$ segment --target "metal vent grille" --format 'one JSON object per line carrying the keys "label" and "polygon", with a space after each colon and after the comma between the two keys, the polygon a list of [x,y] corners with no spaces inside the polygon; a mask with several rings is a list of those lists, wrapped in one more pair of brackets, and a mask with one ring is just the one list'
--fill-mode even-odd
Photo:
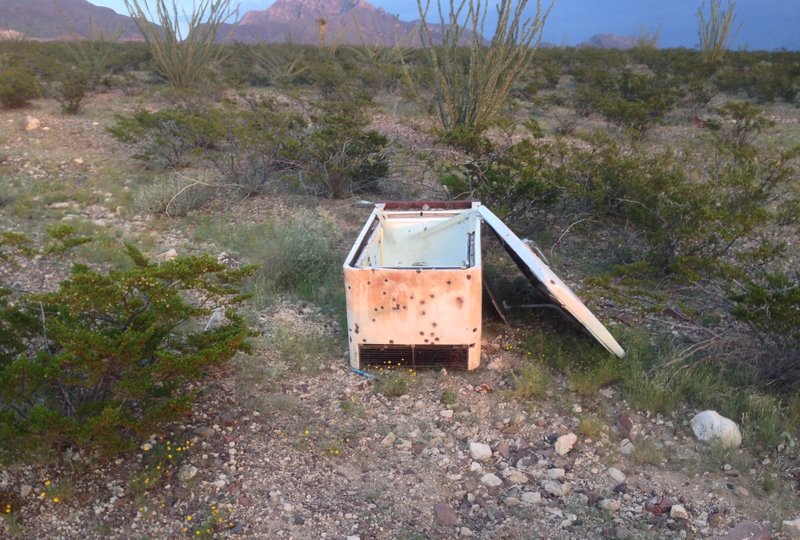
{"label": "metal vent grille", "polygon": [[359,352],[360,367],[365,368],[385,367],[390,366],[397,368],[408,367],[414,369],[437,369],[444,368],[456,370],[468,370],[468,346],[464,345],[359,345]]}

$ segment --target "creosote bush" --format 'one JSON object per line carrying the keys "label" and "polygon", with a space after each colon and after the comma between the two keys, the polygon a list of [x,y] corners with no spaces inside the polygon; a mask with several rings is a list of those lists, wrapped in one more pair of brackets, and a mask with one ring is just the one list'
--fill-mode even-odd
{"label": "creosote bush", "polygon": [[0,104],[7,108],[20,108],[26,106],[31,100],[41,96],[41,91],[40,86],[36,77],[26,69],[19,67],[8,67],[0,72]]}
{"label": "creosote bush", "polygon": [[[77,263],[56,291],[41,294],[0,292],[0,433],[0,456],[12,459],[34,451],[62,450],[67,447],[91,450],[108,456],[130,447],[168,421],[175,419],[191,408],[194,392],[188,385],[203,378],[205,370],[249,349],[247,338],[253,334],[235,308],[243,299],[238,287],[253,268],[231,270],[209,256],[181,257],[158,265],[151,262],[132,245],[126,245],[131,267],[101,272]],[[60,250],[83,240],[63,229],[58,231]],[[216,324],[205,324],[215,309],[224,314]]]}

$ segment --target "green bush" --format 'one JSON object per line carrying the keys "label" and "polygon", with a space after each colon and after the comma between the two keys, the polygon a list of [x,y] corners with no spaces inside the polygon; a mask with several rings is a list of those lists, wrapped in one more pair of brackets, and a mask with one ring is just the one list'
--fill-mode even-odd
{"label": "green bush", "polygon": [[40,96],[41,92],[37,78],[30,72],[20,67],[10,67],[0,72],[0,103],[7,108],[20,108],[28,105],[29,101]]}
{"label": "green bush", "polygon": [[137,150],[135,157],[159,168],[176,168],[187,165],[188,156],[192,152],[196,153],[215,148],[226,133],[225,113],[203,106],[183,106],[152,112],[140,110],[128,116],[117,114],[115,124],[107,129],[119,141],[133,145]]}
{"label": "green bush", "polygon": [[342,198],[357,193],[376,191],[380,181],[388,173],[389,165],[386,147],[388,142],[386,137],[374,130],[365,130],[368,120],[364,110],[366,103],[363,96],[353,95],[343,95],[323,103],[315,123],[315,129],[306,132],[293,144],[285,144],[281,150],[281,157],[293,163],[302,189],[314,194],[332,198]]}
{"label": "green bush", "polygon": [[87,84],[87,73],[74,69],[66,71],[56,84],[53,97],[59,102],[63,113],[72,115],[76,114],[81,110],[89,88]]}
{"label": "green bush", "polygon": [[[227,361],[238,352],[248,350],[247,338],[253,334],[234,308],[242,299],[238,285],[253,269],[230,270],[209,256],[177,258],[159,265],[152,263],[131,245],[125,247],[133,266],[101,273],[78,263],[54,293],[24,294],[11,298],[7,290],[0,294],[0,426],[0,452],[4,458],[21,458],[31,451],[59,450],[68,447],[92,450],[108,456],[134,445],[164,422],[176,419],[191,408],[194,391],[187,384],[202,379],[207,368]],[[62,244],[68,245],[72,240],[63,236]]]}

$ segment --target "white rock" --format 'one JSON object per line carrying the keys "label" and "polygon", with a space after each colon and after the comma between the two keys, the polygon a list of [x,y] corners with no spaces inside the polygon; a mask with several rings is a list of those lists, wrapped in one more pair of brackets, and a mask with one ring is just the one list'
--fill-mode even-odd
{"label": "white rock", "polygon": [[741,433],[736,423],[712,410],[706,410],[694,416],[691,421],[691,426],[696,438],[704,442],[719,442],[724,448],[739,447],[742,441]]}
{"label": "white rock", "polygon": [[609,475],[612,479],[618,483],[623,483],[626,479],[626,475],[616,468],[610,467],[607,471]]}
{"label": "white rock", "polygon": [[552,480],[559,480],[565,476],[565,470],[562,468],[552,468],[547,470],[547,476]]}
{"label": "white rock", "polygon": [[177,251],[173,248],[170,249],[156,256],[156,260],[164,262],[174,260],[178,255]]}
{"label": "white rock", "polygon": [[555,452],[559,455],[565,455],[572,450],[574,446],[577,441],[577,436],[573,433],[569,433],[569,434],[561,436],[558,438],[555,444]]}
{"label": "white rock", "polygon": [[483,475],[481,479],[482,484],[488,487],[497,487],[502,485],[502,481],[499,477],[492,473],[488,473]]}
{"label": "white rock", "polygon": [[531,492],[523,492],[521,498],[522,502],[525,504],[539,504],[542,502],[542,498],[541,493],[537,491]]}
{"label": "white rock", "polygon": [[689,516],[687,511],[683,505],[679,504],[676,504],[671,507],[670,513],[670,517],[677,519],[688,520]]}
{"label": "white rock", "polygon": [[80,165],[84,163],[84,162],[83,158],[79,157],[75,158],[73,160],[74,163]]}
{"label": "white rock", "polygon": [[621,504],[619,500],[613,499],[603,499],[599,504],[601,508],[609,512],[616,512],[620,510]]}
{"label": "white rock", "polygon": [[507,479],[515,484],[524,484],[528,482],[528,478],[524,473],[515,470],[510,472],[506,475]]}
{"label": "white rock", "polygon": [[178,475],[180,480],[184,482],[190,480],[196,476],[198,472],[198,468],[191,465],[184,465],[179,471]]}
{"label": "white rock", "polygon": [[32,491],[32,486],[30,485],[25,484],[21,486],[20,491],[20,496],[23,498],[28,497]]}
{"label": "white rock", "polygon": [[551,494],[558,497],[564,497],[570,492],[571,488],[570,484],[565,482],[564,484],[554,481],[548,481],[544,482],[543,486],[546,491]]}
{"label": "white rock", "polygon": [[635,449],[634,444],[630,440],[626,438],[620,442],[620,452],[624,455],[628,455],[632,454]]}
{"label": "white rock", "polygon": [[440,411],[440,416],[443,418],[448,419],[452,419],[454,414],[454,411],[450,409],[448,409]]}
{"label": "white rock", "polygon": [[392,432],[389,433],[389,434],[385,436],[383,440],[381,441],[381,445],[386,446],[391,446],[396,440],[396,435]]}
{"label": "white rock", "polygon": [[783,521],[782,526],[783,532],[787,534],[790,539],[795,540],[800,539],[800,516],[796,519],[791,521]]}
{"label": "white rock", "polygon": [[140,446],[140,447],[142,451],[147,452],[153,448],[153,445],[148,442],[145,443]]}
{"label": "white rock", "polygon": [[489,445],[484,443],[474,442],[470,442],[470,455],[473,460],[480,461],[486,461],[492,458],[492,451]]}

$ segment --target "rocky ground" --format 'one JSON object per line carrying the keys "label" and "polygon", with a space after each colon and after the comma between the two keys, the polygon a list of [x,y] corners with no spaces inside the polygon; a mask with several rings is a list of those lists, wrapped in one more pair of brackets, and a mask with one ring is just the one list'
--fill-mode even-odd
{"label": "rocky ground", "polygon": [[[508,331],[484,343],[484,366],[476,373],[420,372],[407,395],[389,399],[375,392],[372,382],[349,371],[345,357],[327,358],[316,373],[299,373],[276,382],[256,376],[281,364],[266,352],[242,366],[213,374],[192,416],[172,428],[170,435],[143,441],[139,451],[107,464],[72,455],[62,466],[27,466],[5,470],[0,477],[0,487],[14,510],[15,523],[0,526],[25,538],[174,538],[214,535],[251,538],[725,538],[796,538],[799,531],[782,522],[797,518],[797,449],[760,461],[743,450],[723,453],[695,440],[688,423],[692,410],[668,418],[644,416],[628,409],[612,387],[591,398],[577,398],[559,378],[542,398],[521,402],[508,397],[509,375],[522,358],[506,345],[518,337]],[[764,492],[761,468],[773,458],[790,468],[776,473],[774,493]],[[585,436],[587,418],[597,419],[596,434]],[[743,531],[758,531],[758,536],[747,536]],[[295,317],[316,317],[298,312]]]}
{"label": "rocky ground", "polygon": [[[0,537],[39,538],[183,538],[187,537],[383,539],[464,538],[800,538],[800,448],[789,443],[761,454],[745,449],[724,451],[696,440],[689,423],[697,411],[681,408],[668,418],[631,409],[613,385],[587,397],[576,394],[565,379],[557,375],[541,397],[518,401],[510,392],[512,373],[526,358],[517,346],[526,330],[486,323],[481,368],[473,373],[428,371],[417,373],[406,395],[389,398],[375,391],[373,382],[350,371],[343,345],[336,342],[310,366],[299,367],[263,342],[255,354],[208,375],[193,413],[163,435],[143,440],[137,452],[103,463],[81,454],[67,454],[59,464],[13,466],[0,472]],[[107,103],[94,103],[83,117],[65,118],[43,101],[32,111],[1,113],[0,122],[11,130],[0,139],[4,172],[40,181],[78,179],[90,196],[78,204],[67,189],[62,201],[42,200],[35,219],[58,220],[72,214],[123,234],[156,235],[155,254],[186,241],[178,228],[159,227],[145,216],[130,216],[116,209],[122,194],[92,181],[117,165],[114,142],[101,130],[110,117],[97,112]],[[330,316],[307,304],[284,303],[258,313],[258,325],[267,333],[278,324],[296,325],[326,335],[335,325]],[[254,220],[282,203],[246,202],[236,214]],[[406,128],[378,117],[375,124],[389,123],[388,132],[407,137]],[[33,116],[40,124],[31,128],[25,116]],[[22,286],[32,278],[20,275]]]}

